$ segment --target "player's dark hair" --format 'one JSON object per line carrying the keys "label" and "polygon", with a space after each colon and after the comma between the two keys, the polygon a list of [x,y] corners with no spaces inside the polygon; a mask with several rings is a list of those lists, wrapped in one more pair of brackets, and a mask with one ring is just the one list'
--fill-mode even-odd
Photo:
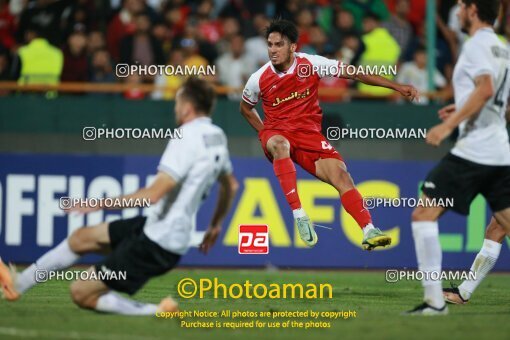
{"label": "player's dark hair", "polygon": [[181,88],[182,90],[180,95],[181,95],[183,99],[191,103],[197,112],[202,113],[208,116],[211,116],[213,107],[215,103],[216,93],[214,89],[210,83],[204,80],[197,77],[189,77],[184,83]]}
{"label": "player's dark hair", "polygon": [[470,6],[471,4],[475,4],[477,8],[478,12],[478,16],[481,21],[488,24],[493,25],[498,16],[501,2],[500,0],[461,0],[466,6]]}
{"label": "player's dark hair", "polygon": [[283,19],[277,19],[272,21],[266,30],[265,36],[268,40],[269,35],[274,32],[280,33],[284,37],[288,38],[291,43],[296,43],[298,39],[299,34],[297,28],[293,22]]}

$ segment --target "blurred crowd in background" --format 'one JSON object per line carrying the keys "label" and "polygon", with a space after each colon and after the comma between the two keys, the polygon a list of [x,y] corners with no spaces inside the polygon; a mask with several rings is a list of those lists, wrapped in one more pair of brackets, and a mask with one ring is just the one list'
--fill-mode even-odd
{"label": "blurred crowd in background", "polygon": [[[398,65],[396,80],[413,85],[424,93],[428,92],[426,40],[426,0],[282,0],[278,1],[258,0],[0,0],[0,81],[17,81],[21,84],[55,84],[61,82],[72,82],[154,84],[165,86],[165,90],[156,90],[151,93],[133,90],[122,93],[126,99],[174,99],[175,91],[183,81],[182,77],[165,75],[145,76],[132,75],[126,78],[118,78],[115,74],[115,66],[120,63],[147,65],[216,65],[216,75],[210,79],[217,84],[237,89],[225,95],[230,99],[239,100],[239,93],[249,76],[268,61],[264,30],[273,18],[289,19],[296,23],[300,33],[298,51],[333,58],[349,64]],[[420,103],[427,103],[429,99],[446,100],[452,95],[448,90],[455,61],[467,36],[462,33],[456,16],[457,0],[437,0],[436,70],[434,81],[437,90],[421,98]],[[362,86],[343,79],[326,78],[321,81],[321,88],[353,89],[369,98],[392,94],[383,89]],[[496,24],[502,39],[510,35],[506,9]],[[347,100],[352,90],[321,95],[323,101]]]}

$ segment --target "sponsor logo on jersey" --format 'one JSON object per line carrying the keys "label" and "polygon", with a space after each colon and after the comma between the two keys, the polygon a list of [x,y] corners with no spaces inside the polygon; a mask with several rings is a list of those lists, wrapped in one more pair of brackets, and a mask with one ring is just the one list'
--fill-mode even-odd
{"label": "sponsor logo on jersey", "polygon": [[274,107],[279,105],[284,102],[295,99],[302,99],[307,97],[310,95],[310,91],[311,90],[307,89],[301,93],[295,91],[289,94],[290,95],[282,99],[279,97],[276,98],[272,105]]}

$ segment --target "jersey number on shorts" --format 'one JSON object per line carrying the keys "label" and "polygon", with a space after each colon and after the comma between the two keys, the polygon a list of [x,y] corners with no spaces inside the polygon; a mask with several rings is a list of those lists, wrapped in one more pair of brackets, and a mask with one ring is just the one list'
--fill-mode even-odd
{"label": "jersey number on shorts", "polygon": [[326,141],[322,141],[321,144],[322,142],[322,149],[326,150],[330,150],[334,148]]}

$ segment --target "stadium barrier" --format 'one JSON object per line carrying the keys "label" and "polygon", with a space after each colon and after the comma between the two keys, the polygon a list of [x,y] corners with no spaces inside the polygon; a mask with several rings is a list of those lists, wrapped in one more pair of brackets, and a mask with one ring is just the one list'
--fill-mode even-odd
{"label": "stadium barrier", "polygon": [[[333,268],[415,268],[416,262],[410,224],[412,207],[380,207],[371,211],[375,224],[393,237],[391,247],[371,252],[362,251],[360,245],[362,235],[354,220],[341,208],[337,191],[298,169],[298,189],[303,206],[314,222],[328,228],[317,228],[319,242],[314,249],[307,249],[297,235],[290,212],[270,165],[265,159],[233,158],[233,165],[241,187],[225,223],[217,245],[207,257],[194,248],[183,258],[182,264],[187,266],[258,267],[270,266],[284,267]],[[93,212],[85,216],[66,215],[59,207],[59,198],[65,196],[78,198],[89,197],[112,197],[132,192],[151,181],[160,157],[136,156],[96,156],[13,154],[0,154],[0,253],[5,260],[21,263],[30,263],[79,227],[122,218],[129,218],[141,213],[147,214],[155,207]],[[430,162],[394,161],[390,162],[372,161],[352,161],[348,164],[361,193],[366,197],[373,196],[389,198],[416,198],[419,193],[419,183],[435,163]],[[471,214],[468,219],[449,211],[439,222],[443,249],[443,266],[447,269],[468,269],[483,242],[485,228],[491,213],[482,197],[477,197],[471,207]],[[238,253],[238,232],[240,224],[264,224],[269,226],[269,253],[265,255],[247,255]],[[216,190],[213,191],[198,214],[197,230],[192,241],[197,245],[208,224],[215,205]],[[509,261],[498,261],[496,270],[510,270]],[[507,239],[503,245],[502,258],[508,255],[510,245]],[[84,263],[93,262],[98,257],[86,257]]]}
{"label": "stadium barrier", "polygon": [[[175,102],[150,100],[128,101],[119,96],[89,95],[60,96],[54,100],[48,100],[43,95],[19,95],[5,96],[0,99],[0,133],[72,133],[81,134],[84,127],[162,128],[175,126],[173,108]],[[324,113],[324,127],[341,127],[348,126],[354,128],[428,128],[439,122],[437,115],[438,105],[428,105],[424,106],[405,103],[400,105],[377,101],[356,101],[343,103],[320,103]],[[239,101],[235,101],[219,98],[213,114],[213,119],[216,124],[223,128],[228,136],[255,137],[257,135],[239,112]]]}
{"label": "stadium barrier", "polygon": [[[23,84],[13,81],[0,81],[0,91],[29,92],[47,92],[56,91],[64,93],[122,93],[126,91],[135,89],[140,92],[147,93],[158,91],[176,91],[175,87],[150,84],[114,83],[65,82],[54,84]],[[319,95],[330,96],[335,96],[339,98],[360,99],[394,100],[400,97],[397,93],[387,96],[376,96],[358,91],[359,90],[348,88],[319,88]],[[240,93],[244,89],[220,85],[215,85],[215,90],[218,95],[227,95],[233,93]],[[447,100],[451,96],[451,92],[445,92],[434,91],[421,94],[431,99]]]}

